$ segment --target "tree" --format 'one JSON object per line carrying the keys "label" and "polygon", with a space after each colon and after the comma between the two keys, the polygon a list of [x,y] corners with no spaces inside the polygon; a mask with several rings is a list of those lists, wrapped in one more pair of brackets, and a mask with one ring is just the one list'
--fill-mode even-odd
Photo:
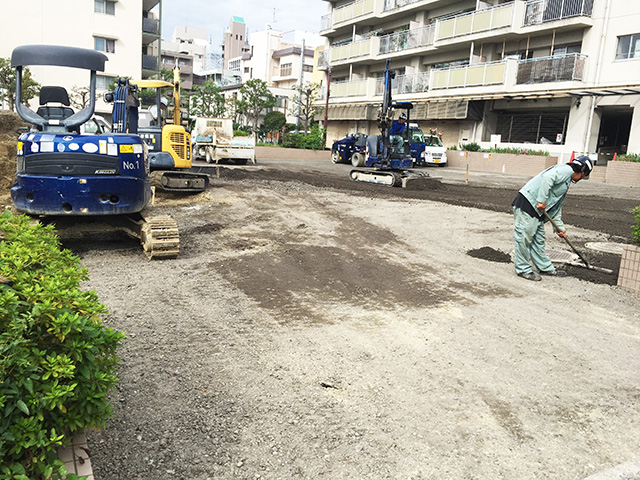
{"label": "tree", "polygon": [[[0,100],[4,100],[8,101],[10,110],[15,110],[15,106],[16,100],[15,96],[16,82],[16,71],[11,65],[10,58],[0,58]],[[34,80],[28,67],[23,67],[22,78],[22,97],[23,103],[27,104],[31,99],[39,95],[41,85]]]}
{"label": "tree", "polygon": [[193,91],[189,96],[190,114],[193,117],[197,116],[204,117],[222,117],[226,110],[225,100],[220,89],[213,80],[209,79],[202,86],[194,86]]}
{"label": "tree", "polygon": [[90,87],[83,87],[73,86],[69,96],[71,104],[78,109],[81,110],[85,108],[89,105],[90,101]]}
{"label": "tree", "polygon": [[242,98],[238,103],[239,106],[250,121],[255,138],[258,131],[258,121],[261,114],[264,109],[269,108],[275,105],[275,98],[269,90],[265,81],[258,79],[253,79],[248,81],[241,87],[240,91]]}
{"label": "tree", "polygon": [[313,104],[319,99],[319,93],[320,85],[316,83],[307,82],[302,85],[299,84],[292,88],[296,93],[293,97],[290,103],[289,110],[290,115],[298,117],[298,108],[300,108],[300,119],[305,132],[309,132],[309,125],[313,122],[315,115],[319,113],[323,108]]}
{"label": "tree", "polygon": [[282,132],[283,128],[286,123],[286,116],[282,112],[276,111],[271,111],[265,115],[264,122],[265,130],[267,133],[271,133]]}

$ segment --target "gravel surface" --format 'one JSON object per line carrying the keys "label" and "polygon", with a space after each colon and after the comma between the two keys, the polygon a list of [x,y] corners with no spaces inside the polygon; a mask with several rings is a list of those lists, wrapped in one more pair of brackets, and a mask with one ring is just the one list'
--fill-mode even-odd
{"label": "gravel surface", "polygon": [[[110,311],[104,323],[126,331],[118,385],[111,397],[115,414],[104,431],[87,433],[96,480],[257,478],[406,479],[579,479],[636,458],[640,435],[637,412],[640,405],[640,300],[604,282],[587,281],[576,275],[530,283],[515,276],[511,263],[470,256],[469,252],[511,252],[512,216],[498,204],[515,190],[475,187],[473,200],[457,185],[443,182],[439,189],[452,205],[423,197],[436,194],[357,184],[271,166],[219,170],[210,192],[194,197],[160,197],[156,209],[172,214],[181,228],[181,257],[172,261],[148,262],[135,242],[117,234],[63,239],[91,272],[88,288],[95,288]],[[620,239],[615,221],[609,232],[567,222],[573,238],[583,242]],[[608,216],[615,200],[608,206],[586,220],[597,224],[597,215]],[[549,233],[549,248],[566,248],[561,240]],[[467,206],[470,201],[484,204],[489,210]]]}

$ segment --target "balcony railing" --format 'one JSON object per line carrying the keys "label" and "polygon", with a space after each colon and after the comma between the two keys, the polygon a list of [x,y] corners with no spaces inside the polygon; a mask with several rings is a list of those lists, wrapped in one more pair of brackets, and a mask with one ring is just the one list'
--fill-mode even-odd
{"label": "balcony railing", "polygon": [[335,9],[333,12],[333,25],[347,21],[357,17],[372,13],[374,12],[374,0],[357,0],[353,2]]}
{"label": "balcony railing", "polygon": [[492,85],[505,84],[506,61],[502,61],[479,64],[453,68],[437,69],[432,70],[432,79],[431,88],[436,89]]}
{"label": "balcony railing", "polygon": [[[425,92],[429,90],[429,72],[419,72],[419,73],[400,75],[392,80],[392,93],[396,94]],[[375,94],[378,96],[383,95],[384,91],[384,78],[378,78],[376,81],[376,89]]]}
{"label": "balcony railing", "polygon": [[142,31],[146,33],[157,34],[159,34],[159,21],[158,19],[148,18],[143,18]]}
{"label": "balcony railing", "polygon": [[494,7],[454,16],[450,18],[443,19],[438,21],[438,32],[437,39],[440,40],[465,35],[479,33],[484,31],[507,27],[512,25],[514,2],[511,2]]}
{"label": "balcony railing", "polygon": [[328,67],[330,63],[331,59],[330,50],[324,50],[319,52],[318,59],[318,68],[324,69]]}
{"label": "balcony railing", "polygon": [[331,48],[331,56],[332,62],[363,56],[371,55],[371,38],[368,39],[350,43],[343,45]]}
{"label": "balcony railing", "polygon": [[579,81],[583,80],[585,65],[587,56],[575,53],[559,56],[555,56],[523,60],[518,63],[517,84],[529,84],[549,82],[572,81]]}
{"label": "balcony railing", "polygon": [[421,0],[385,0],[385,4],[384,5],[383,10],[386,11],[398,8],[420,1]]}
{"label": "balcony railing", "polygon": [[331,83],[330,88],[331,96],[336,98],[340,97],[359,96],[366,96],[367,92],[367,79],[364,80],[348,81]]}
{"label": "balcony railing", "polygon": [[326,14],[321,17],[321,22],[320,31],[325,31],[331,29],[332,25],[331,18],[331,14],[329,13],[330,14]]}
{"label": "balcony railing", "polygon": [[144,55],[142,57],[142,65],[143,69],[152,70],[158,70],[158,59],[156,56]]}
{"label": "balcony railing", "polygon": [[579,16],[591,16],[593,8],[593,0],[530,0],[526,3],[524,26],[532,25],[550,21]]}
{"label": "balcony railing", "polygon": [[414,48],[433,45],[434,41],[435,26],[430,25],[424,27],[386,35],[380,38],[380,44],[379,53],[384,54],[391,53]]}

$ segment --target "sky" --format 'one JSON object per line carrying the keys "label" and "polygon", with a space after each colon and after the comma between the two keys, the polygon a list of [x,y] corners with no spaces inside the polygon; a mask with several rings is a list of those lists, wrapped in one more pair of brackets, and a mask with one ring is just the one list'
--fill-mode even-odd
{"label": "sky", "polygon": [[225,1],[215,0],[162,0],[162,39],[170,40],[176,25],[188,26],[207,30],[218,50],[223,41],[223,36],[228,27],[232,16],[239,16],[244,18],[250,36],[252,32],[265,30],[265,25],[270,25],[272,29],[284,32],[292,30],[304,30],[318,34],[322,15],[326,15],[328,2],[321,0],[229,0]]}

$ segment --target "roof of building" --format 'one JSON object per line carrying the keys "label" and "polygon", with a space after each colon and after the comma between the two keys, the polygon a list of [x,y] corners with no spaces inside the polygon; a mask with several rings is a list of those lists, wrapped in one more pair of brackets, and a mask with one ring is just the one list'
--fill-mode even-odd
{"label": "roof of building", "polygon": [[240,23],[245,23],[245,21],[243,17],[237,16],[232,16],[232,20],[235,22]]}

